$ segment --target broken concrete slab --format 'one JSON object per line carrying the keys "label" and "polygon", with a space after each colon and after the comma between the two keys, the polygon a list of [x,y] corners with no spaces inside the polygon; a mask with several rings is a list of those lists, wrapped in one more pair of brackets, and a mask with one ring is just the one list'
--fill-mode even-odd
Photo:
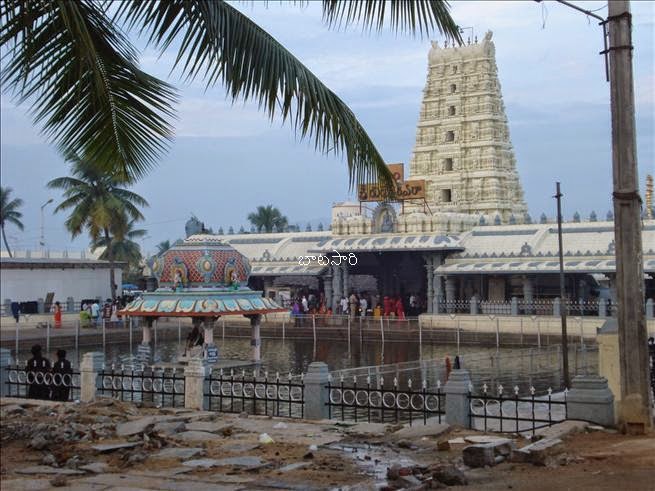
{"label": "broken concrete slab", "polygon": [[161,450],[153,455],[152,454],[151,458],[156,459],[189,459],[195,456],[200,455],[204,452],[204,449],[195,447],[170,447]]}
{"label": "broken concrete slab", "polygon": [[567,420],[548,427],[541,428],[536,430],[535,434],[541,436],[545,439],[553,439],[557,438],[561,439],[570,434],[577,432],[582,431],[589,426],[589,422],[574,420]]}
{"label": "broken concrete slab", "polygon": [[382,436],[386,434],[389,425],[381,423],[369,423],[366,422],[362,423],[358,423],[349,427],[345,428],[345,432],[352,434],[375,436]]}
{"label": "broken concrete slab", "polygon": [[178,466],[178,467],[169,468],[157,471],[140,469],[136,470],[131,470],[129,474],[145,476],[150,477],[155,477],[176,478],[176,476],[193,471],[193,468],[189,467]]}
{"label": "broken concrete slab", "polygon": [[495,436],[491,435],[471,435],[463,438],[466,442],[475,444],[480,443],[492,443],[500,441],[504,441],[508,439],[504,437]]}
{"label": "broken concrete slab", "polygon": [[184,431],[187,429],[183,421],[172,421],[170,422],[160,422],[154,425],[152,431],[161,435],[172,435]]}
{"label": "broken concrete slab", "polygon": [[213,474],[206,479],[216,482],[228,484],[244,484],[249,483],[255,480],[257,478],[253,477],[236,475],[218,474]]}
{"label": "broken concrete slab", "polygon": [[297,463],[292,463],[278,469],[277,468],[277,472],[282,473],[286,473],[306,467],[310,465],[310,463],[308,462],[295,462]]}
{"label": "broken concrete slab", "polygon": [[393,437],[399,439],[414,439],[431,436],[438,436],[446,432],[450,429],[450,425],[443,423],[439,423],[430,419],[427,424],[414,424],[411,426],[407,425],[401,429],[393,433]]}
{"label": "broken concrete slab", "polygon": [[453,439],[448,440],[448,443],[452,445],[457,444],[465,444],[467,443],[465,439],[462,437],[458,437]]}
{"label": "broken concrete slab", "polygon": [[119,443],[114,443],[100,444],[91,446],[92,449],[97,451],[101,453],[109,452],[121,449],[132,448],[138,446],[142,444],[142,442],[117,442]]}
{"label": "broken concrete slab", "polygon": [[216,466],[230,466],[243,468],[248,469],[253,469],[262,467],[268,465],[266,461],[264,461],[260,458],[255,456],[242,456],[238,457],[231,457],[218,460]]}
{"label": "broken concrete slab", "polygon": [[199,459],[186,461],[181,464],[184,466],[195,468],[209,468],[217,466],[219,461],[216,459],[212,459],[208,458],[206,459]]}
{"label": "broken concrete slab", "polygon": [[106,463],[102,462],[94,462],[85,465],[79,466],[78,469],[84,471],[91,472],[96,474],[105,473],[109,471],[109,467]]}
{"label": "broken concrete slab", "polygon": [[213,433],[202,431],[185,431],[172,435],[172,439],[183,441],[215,441],[223,439],[220,435]]}
{"label": "broken concrete slab", "polygon": [[43,465],[37,465],[35,466],[30,466],[22,468],[16,469],[15,473],[22,474],[37,475],[41,474],[52,475],[82,475],[86,472],[78,470],[65,468],[59,468]]}
{"label": "broken concrete slab", "polygon": [[195,421],[186,424],[186,429],[189,431],[202,431],[216,433],[220,432],[230,426],[226,424],[222,421]]}
{"label": "broken concrete slab", "polygon": [[561,439],[555,438],[549,438],[547,439],[543,439],[513,452],[511,460],[514,462],[522,462],[531,463],[535,465],[546,465],[546,459],[550,456],[560,452],[563,442]]}
{"label": "broken concrete slab", "polygon": [[504,439],[499,441],[487,443],[482,443],[470,445],[464,448],[462,453],[464,464],[470,467],[476,467],[493,466],[501,462],[506,459],[510,459],[515,445],[513,441],[509,439]]}
{"label": "broken concrete slab", "polygon": [[116,432],[117,436],[129,436],[138,434],[144,432],[152,427],[156,422],[154,417],[149,416],[147,417],[143,417],[136,420],[121,423],[116,426]]}

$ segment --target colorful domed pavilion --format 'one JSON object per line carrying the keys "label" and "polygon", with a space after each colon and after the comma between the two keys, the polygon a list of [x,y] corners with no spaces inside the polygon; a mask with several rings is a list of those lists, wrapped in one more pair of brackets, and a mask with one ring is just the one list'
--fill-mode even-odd
{"label": "colorful domed pavilion", "polygon": [[144,318],[143,339],[139,351],[149,358],[150,350],[151,329],[155,320],[160,317],[191,317],[195,327],[204,326],[203,356],[207,362],[215,362],[219,356],[213,341],[213,322],[222,316],[242,315],[250,319],[252,328],[251,341],[254,361],[260,361],[260,322],[263,314],[287,311],[272,300],[262,296],[262,292],[251,290],[247,285],[251,267],[246,257],[219,239],[205,236],[191,236],[150,261],[150,267],[159,284],[157,290],[145,293],[127,305],[120,313],[127,317]]}

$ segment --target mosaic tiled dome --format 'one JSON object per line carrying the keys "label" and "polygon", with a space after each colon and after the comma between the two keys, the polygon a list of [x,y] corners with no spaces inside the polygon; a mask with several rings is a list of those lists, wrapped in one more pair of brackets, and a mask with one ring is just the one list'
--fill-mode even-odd
{"label": "mosaic tiled dome", "polygon": [[248,259],[232,247],[219,241],[192,242],[186,241],[175,245],[163,254],[152,259],[150,266],[161,287],[169,287],[173,285],[178,272],[184,285],[190,287],[228,287],[234,285],[234,278],[239,285],[247,284],[251,268]]}

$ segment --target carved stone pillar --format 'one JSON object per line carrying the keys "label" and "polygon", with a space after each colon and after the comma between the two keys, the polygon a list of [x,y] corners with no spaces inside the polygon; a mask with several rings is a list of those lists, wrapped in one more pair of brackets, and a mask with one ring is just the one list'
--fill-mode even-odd
{"label": "carved stone pillar", "polygon": [[333,295],[332,308],[335,315],[338,311],[338,308],[341,297],[343,295],[342,290],[342,272],[340,266],[332,266],[333,271],[333,275],[332,279],[333,283]]}
{"label": "carved stone pillar", "polygon": [[534,310],[533,308],[534,296],[534,279],[530,276],[523,276],[523,290],[524,312],[527,314],[532,314]]}
{"label": "carved stone pillar", "polygon": [[433,279],[434,275],[433,270],[433,258],[429,256],[425,256],[426,264],[425,266],[427,275],[427,313],[433,313],[434,292],[433,287]]}
{"label": "carved stone pillar", "polygon": [[345,295],[348,296],[351,292],[350,280],[348,268],[348,264],[346,263],[342,263],[341,268],[342,266],[343,286],[343,290]]}
{"label": "carved stone pillar", "polygon": [[444,300],[443,276],[435,271],[434,273],[433,282],[434,293],[433,294],[433,313],[438,314],[443,312]]}
{"label": "carved stone pillar", "polygon": [[453,311],[453,304],[455,300],[456,286],[455,280],[453,276],[445,276],[445,289],[446,295],[447,311],[449,312]]}
{"label": "carved stone pillar", "polygon": [[329,269],[328,268],[328,272],[324,275],[323,279],[324,289],[324,295],[326,306],[327,307],[331,308],[334,313],[335,311],[333,305],[334,301],[332,293],[332,283],[333,279]]}

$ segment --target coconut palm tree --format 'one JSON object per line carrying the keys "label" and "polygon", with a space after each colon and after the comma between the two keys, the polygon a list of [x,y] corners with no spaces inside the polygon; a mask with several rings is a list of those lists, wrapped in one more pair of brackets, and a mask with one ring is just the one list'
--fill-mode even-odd
{"label": "coconut palm tree", "polygon": [[274,228],[280,231],[287,226],[288,222],[287,218],[281,214],[280,210],[270,205],[265,206],[258,206],[256,212],[250,213],[247,218],[250,222],[259,232],[264,231],[268,233],[272,232]]}
{"label": "coconut palm tree", "polygon": [[64,199],[56,208],[55,213],[70,209],[70,214],[64,224],[74,239],[85,230],[89,233],[92,243],[103,239],[108,252],[106,257],[110,264],[110,282],[112,298],[115,298],[116,287],[114,279],[114,257],[112,243],[113,238],[122,239],[120,221],[143,220],[143,216],[138,207],[148,207],[147,201],[137,194],[123,187],[124,183],[122,176],[116,173],[112,174],[106,173],[102,168],[69,153],[68,158],[72,165],[70,177],[62,177],[51,180],[48,184],[49,188],[62,190]]}
{"label": "coconut palm tree", "polygon": [[100,255],[98,259],[109,260],[110,255],[116,261],[126,262],[130,268],[138,265],[142,258],[141,249],[139,245],[135,240],[144,237],[148,232],[144,229],[136,229],[135,226],[138,220],[129,220],[126,216],[122,216],[119,220],[115,220],[112,224],[110,231],[111,235],[109,240],[103,236],[93,241],[91,249],[106,248]]}
{"label": "coconut palm tree", "polygon": [[0,186],[0,227],[4,244],[10,258],[12,256],[5,234],[5,226],[7,223],[11,223],[21,230],[24,230],[24,226],[20,219],[22,218],[22,213],[17,210],[23,205],[23,200],[19,198],[11,199],[12,188]]}
{"label": "coconut palm tree", "polygon": [[[1,81],[5,90],[14,94],[19,103],[28,103],[42,132],[61,149],[81,155],[112,173],[131,178],[142,176],[166,151],[173,134],[172,124],[177,93],[173,86],[140,70],[137,51],[127,36],[131,33],[144,37],[148,44],[161,51],[176,50],[173,71],[187,81],[202,79],[209,88],[222,82],[230,99],[255,100],[271,119],[277,114],[291,122],[299,136],[312,139],[317,150],[343,153],[346,157],[351,184],[375,179],[393,189],[393,181],[382,157],[351,110],[304,65],[275,39],[232,5],[224,1],[186,0],[136,0],[114,3],[89,0],[67,1],[0,0],[0,44],[4,65]],[[459,29],[451,17],[447,0],[368,0],[354,2],[323,0],[323,18],[328,27],[341,28],[359,24],[366,30],[380,30],[387,25],[394,31],[428,36],[437,31],[461,43]]]}
{"label": "coconut palm tree", "polygon": [[156,246],[158,251],[156,255],[161,255],[169,249],[171,248],[171,244],[170,240],[166,240],[161,242]]}

